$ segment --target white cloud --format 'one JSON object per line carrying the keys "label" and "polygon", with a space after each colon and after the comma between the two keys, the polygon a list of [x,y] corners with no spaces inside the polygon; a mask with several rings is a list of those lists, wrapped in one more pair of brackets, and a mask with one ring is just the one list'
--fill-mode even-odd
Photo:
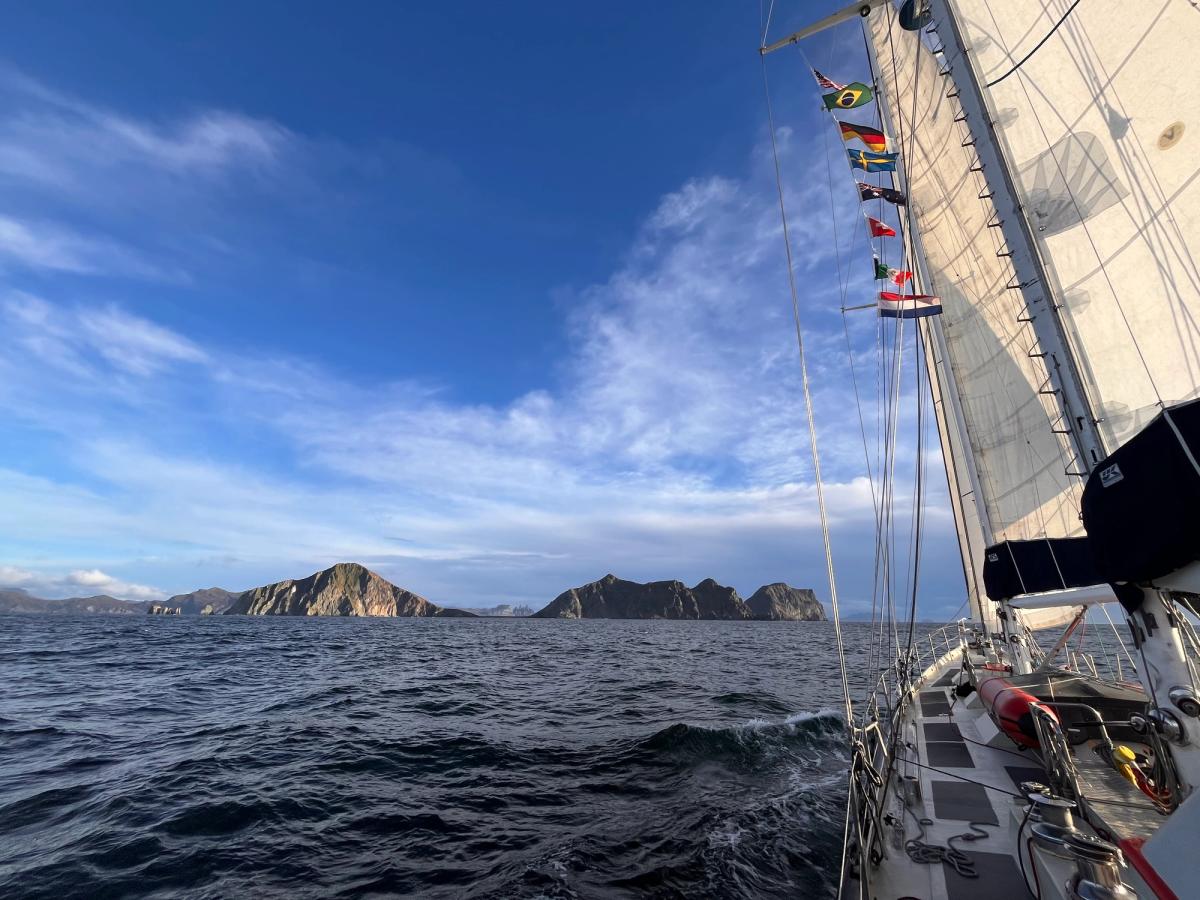
{"label": "white cloud", "polygon": [[124,312],[114,307],[107,307],[99,310],[81,310],[76,315],[81,338],[116,367],[138,375],[149,375],[177,362],[203,362],[208,357],[196,344],[178,334],[142,318]]}
{"label": "white cloud", "polygon": [[153,601],[164,599],[167,593],[153,587],[121,580],[98,569],[76,570],[61,575],[50,572],[37,572],[13,566],[0,566],[0,588],[20,587],[33,595],[54,599],[60,599],[70,596],[93,596],[104,594],[124,600]]}
{"label": "white cloud", "polygon": [[[772,579],[808,583],[823,591],[823,567],[779,227],[766,169],[746,179],[698,178],[663,198],[634,239],[627,259],[608,280],[568,298],[568,346],[559,380],[501,405],[454,404],[427,384],[347,384],[311,361],[224,353],[115,306],[69,305],[13,294],[3,304],[14,354],[0,361],[0,407],[17,420],[56,433],[68,475],[54,479],[0,471],[0,537],[22,535],[14,564],[46,553],[68,558],[75,578],[106,578],[113,565],[179,592],[218,580],[231,590],[301,574],[342,559],[358,559],[439,602],[546,601],[564,587],[614,570],[630,578],[716,577],[748,591]],[[836,312],[838,289],[828,276],[827,200],[803,191],[795,198],[798,270],[813,273],[804,309],[836,543],[854,593],[868,592],[874,516]],[[217,165],[222,153],[269,156],[269,146],[228,123],[187,139],[111,126],[114,135],[166,166]],[[237,447],[266,447],[269,464]],[[859,336],[865,358],[872,352],[873,332]],[[218,575],[194,566],[224,559]]]}
{"label": "white cloud", "polygon": [[51,304],[40,298],[21,292],[13,292],[0,303],[0,316],[7,320],[9,338],[22,346],[43,365],[49,364],[76,375],[89,371],[95,373],[95,365],[102,361],[120,372],[138,376],[149,376],[180,363],[202,363],[208,359],[207,354],[192,341],[162,326],[112,306],[67,308]]}
{"label": "white cloud", "polygon": [[10,216],[0,215],[0,258],[33,269],[92,275],[108,274],[122,275],[150,280],[184,280],[182,273],[166,271],[150,263],[138,252],[113,241],[91,238],[59,225],[23,220]]}
{"label": "white cloud", "polygon": [[277,123],[222,110],[205,110],[177,120],[156,123],[125,116],[106,108],[54,90],[21,73],[9,70],[0,72],[0,89],[8,113],[0,119],[0,173],[61,187],[102,188],[104,184],[86,184],[90,175],[123,167],[138,167],[145,178],[155,172],[215,176],[234,168],[268,168],[275,164],[293,141],[293,134]]}

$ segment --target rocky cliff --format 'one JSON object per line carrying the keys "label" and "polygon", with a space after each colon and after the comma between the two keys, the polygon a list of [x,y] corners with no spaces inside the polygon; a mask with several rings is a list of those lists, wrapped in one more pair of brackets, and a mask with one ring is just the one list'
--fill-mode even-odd
{"label": "rocky cliff", "polygon": [[[180,614],[189,615],[220,613],[228,609],[239,595],[235,593],[216,587],[212,587],[170,597],[163,605],[170,608],[178,610]],[[207,613],[203,612],[207,607],[211,611]]]}
{"label": "rocky cliff", "polygon": [[746,602],[754,618],[766,620],[793,620],[826,621],[825,611],[812,590],[795,588],[781,582],[761,586]]}
{"label": "rocky cliff", "polygon": [[238,596],[224,613],[229,614],[312,616],[376,616],[471,617],[471,613],[459,610],[442,608],[415,594],[392,584],[359,564],[341,563],[301,580],[286,580],[247,591]]}
{"label": "rocky cliff", "polygon": [[565,592],[533,616],[539,618],[699,619],[720,620],[824,620],[824,611],[810,589],[794,589],[783,583],[762,586],[747,603],[734,588],[722,585],[709,578],[690,588],[678,580],[641,583],[624,580],[610,574],[602,579]]}
{"label": "rocky cliff", "polygon": [[720,585],[709,578],[690,589],[678,580],[641,583],[624,580],[610,574],[600,580],[565,592],[533,616],[539,618],[709,619],[750,619],[749,611],[734,589]]}

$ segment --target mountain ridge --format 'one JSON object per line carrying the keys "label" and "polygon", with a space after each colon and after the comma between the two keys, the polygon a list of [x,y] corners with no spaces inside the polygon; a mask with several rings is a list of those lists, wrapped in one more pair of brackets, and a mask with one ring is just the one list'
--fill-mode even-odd
{"label": "mountain ridge", "polygon": [[751,598],[753,604],[743,600],[735,589],[707,578],[690,588],[678,580],[641,583],[621,579],[610,573],[599,580],[565,591],[531,617],[536,618],[598,618],[712,620],[825,620],[823,608],[811,590],[793,588],[781,582],[761,586]]}
{"label": "mountain ridge", "polygon": [[[0,588],[0,613],[55,614],[142,614],[146,613],[317,616],[419,617],[476,617],[476,611],[435,604],[420,595],[397,586],[358,563],[339,563],[301,579],[287,579],[237,593],[214,587],[171,596],[167,601],[127,601],[105,595],[54,600],[37,597],[20,588]],[[623,580],[610,573],[597,581],[566,590],[530,618],[605,618],[707,620],[820,621],[826,618],[824,609],[811,589],[794,588],[780,581],[762,586],[746,601],[735,590],[708,577],[690,588],[678,579],[643,583]],[[484,614],[511,614],[515,611],[506,606],[477,610]]]}

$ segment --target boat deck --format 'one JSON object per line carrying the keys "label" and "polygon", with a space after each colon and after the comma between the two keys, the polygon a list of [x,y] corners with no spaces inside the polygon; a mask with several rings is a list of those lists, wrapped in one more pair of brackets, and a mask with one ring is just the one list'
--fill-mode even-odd
{"label": "boat deck", "polygon": [[[1025,781],[1046,782],[1046,775],[1037,752],[1021,749],[995,726],[977,693],[959,699],[952,690],[963,660],[961,648],[945,655],[926,670],[902,726],[904,730],[892,786],[915,779],[920,793],[908,792],[910,803],[905,803],[898,789],[891,791],[888,806],[892,831],[883,842],[885,857],[867,876],[868,884],[849,884],[845,896],[869,896],[875,900],[911,897],[957,900],[1016,900],[1030,895],[1018,861],[1018,835],[1027,803],[1018,786]],[[1114,839],[1133,836],[1149,838],[1164,820],[1149,801],[1091,751],[1097,741],[1091,739],[1072,748],[1084,793]],[[928,845],[952,846],[966,854],[975,877],[964,874],[948,861],[928,863],[912,859],[904,844],[916,837]],[[896,834],[895,822],[903,821],[903,835]],[[1046,900],[1056,893],[1043,891]]]}

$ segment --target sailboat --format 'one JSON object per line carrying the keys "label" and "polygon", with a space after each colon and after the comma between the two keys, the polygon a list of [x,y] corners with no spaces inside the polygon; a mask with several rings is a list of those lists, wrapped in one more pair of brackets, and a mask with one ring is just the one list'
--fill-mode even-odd
{"label": "sailboat", "polygon": [[[871,475],[879,533],[876,547],[879,638],[870,688],[853,697],[838,629],[850,762],[840,896],[886,900],[1200,898],[1200,697],[1194,620],[1200,604],[1200,94],[1187,85],[1187,59],[1200,48],[1200,4],[1189,0],[862,0],[794,33],[760,44],[773,143],[767,58],[829,29],[861,29],[868,71],[847,85],[847,73],[812,70],[831,124],[851,146],[847,171],[858,184],[878,274],[903,273],[872,301],[885,405],[878,430],[886,447]],[[918,592],[915,566],[905,594],[886,570],[908,565],[894,547],[897,406],[913,394],[899,389],[900,372],[915,370],[924,381],[915,413],[936,425],[971,615],[927,635],[915,628]],[[785,202],[777,154],[776,172],[835,619],[839,612]],[[1070,640],[1098,616],[1124,618],[1115,664],[1100,665]],[[921,462],[916,462],[915,504],[921,502]]]}

